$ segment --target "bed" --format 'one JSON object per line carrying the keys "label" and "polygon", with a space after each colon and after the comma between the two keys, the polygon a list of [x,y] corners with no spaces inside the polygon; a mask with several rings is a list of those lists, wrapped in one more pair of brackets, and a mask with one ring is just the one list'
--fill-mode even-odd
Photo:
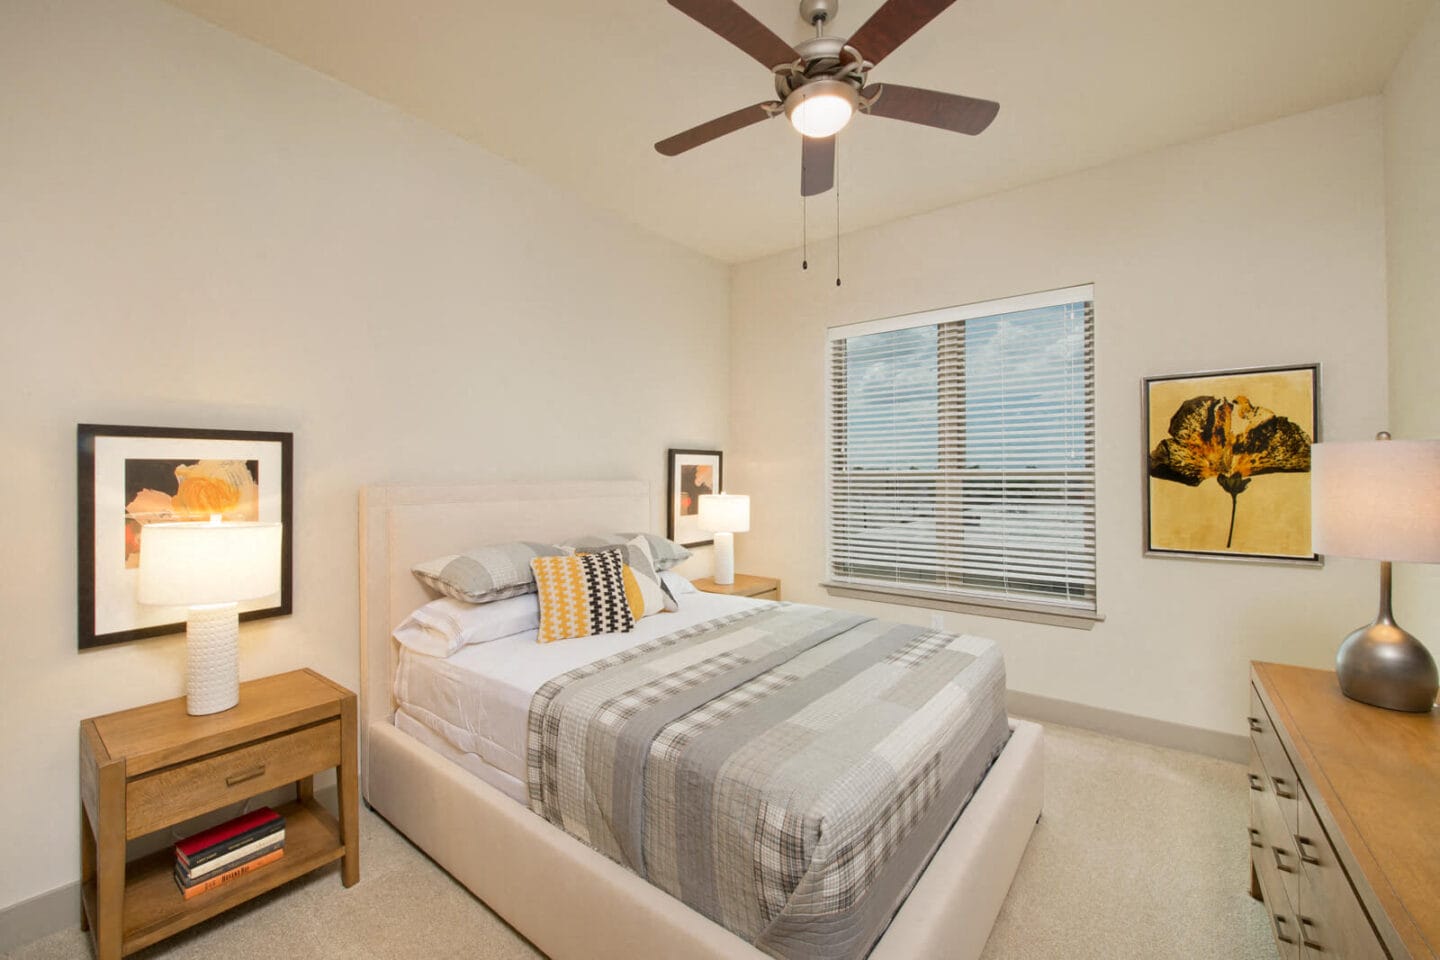
{"label": "bed", "polygon": [[[591,530],[650,529],[657,514],[647,485],[637,480],[575,483],[394,485],[368,486],[361,493],[361,703],[362,791],[368,803],[539,948],[555,960],[676,956],[757,960],[766,954],[530,811],[503,778],[487,777],[430,724],[416,722],[418,704],[397,710],[394,679],[401,660],[390,634],[400,620],[430,597],[409,571],[413,562],[487,541],[561,539]],[[869,956],[878,960],[918,957],[978,958],[1042,807],[1041,736],[1037,726],[1011,719],[1009,739]]]}

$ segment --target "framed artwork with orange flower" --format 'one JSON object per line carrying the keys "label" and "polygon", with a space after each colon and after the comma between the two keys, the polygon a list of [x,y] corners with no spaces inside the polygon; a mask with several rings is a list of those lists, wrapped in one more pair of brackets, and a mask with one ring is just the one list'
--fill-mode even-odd
{"label": "framed artwork with orange flower", "polygon": [[721,451],[676,449],[669,449],[667,460],[667,537],[687,547],[713,543],[713,535],[700,529],[698,522],[698,497],[703,494],[723,493],[721,472],[723,459]]}
{"label": "framed artwork with orange flower", "polygon": [[1320,440],[1320,367],[1310,364],[1152,377],[1144,378],[1146,554],[1154,555],[1314,564],[1321,562],[1311,543],[1310,490],[1310,446]]}
{"label": "framed artwork with orange flower", "polygon": [[151,522],[204,521],[217,514],[224,520],[282,522],[281,593],[240,605],[240,619],[249,620],[292,613],[292,495],[293,437],[291,433],[81,424],[77,425],[78,552],[78,644],[81,649],[185,631],[187,610],[143,606],[136,601],[139,563],[144,547],[144,527]]}

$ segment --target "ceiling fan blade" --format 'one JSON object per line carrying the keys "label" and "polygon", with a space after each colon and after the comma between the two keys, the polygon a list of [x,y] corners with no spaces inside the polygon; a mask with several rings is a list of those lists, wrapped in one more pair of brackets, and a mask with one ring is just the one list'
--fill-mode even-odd
{"label": "ceiling fan blade", "polygon": [[956,0],[887,0],[848,40],[849,45],[855,47],[865,59],[873,64],[877,64],[952,4]]}
{"label": "ceiling fan blade", "polygon": [[740,109],[687,130],[655,144],[655,150],[666,156],[675,156],[722,136],[771,117],[775,114],[766,108],[774,104],[770,100]]}
{"label": "ceiling fan blade", "polygon": [[834,135],[824,138],[802,137],[801,193],[803,197],[815,196],[831,189],[834,183],[836,144]]}
{"label": "ceiling fan blade", "polygon": [[670,4],[734,45],[768,68],[798,60],[800,55],[786,42],[732,0],[669,0]]}
{"label": "ceiling fan blade", "polygon": [[867,99],[879,95],[867,112],[873,115],[916,123],[970,135],[980,134],[989,126],[999,111],[999,104],[994,101],[887,83],[868,86],[861,93]]}

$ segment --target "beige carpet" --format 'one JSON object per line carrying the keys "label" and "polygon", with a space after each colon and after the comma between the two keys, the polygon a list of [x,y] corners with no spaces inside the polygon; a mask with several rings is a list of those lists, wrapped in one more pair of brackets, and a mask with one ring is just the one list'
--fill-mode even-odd
{"label": "beige carpet", "polygon": [[[985,951],[986,960],[1019,958],[1272,960],[1275,956],[1264,908],[1247,897],[1247,792],[1243,766],[1052,725],[1046,729],[1046,808]],[[348,892],[340,884],[336,866],[314,874],[134,957],[197,960],[237,956],[278,956],[300,958],[458,958],[485,960],[540,957],[539,953],[373,813],[362,813],[362,881]],[[14,960],[56,960],[91,956],[86,938],[76,927],[7,954]]]}

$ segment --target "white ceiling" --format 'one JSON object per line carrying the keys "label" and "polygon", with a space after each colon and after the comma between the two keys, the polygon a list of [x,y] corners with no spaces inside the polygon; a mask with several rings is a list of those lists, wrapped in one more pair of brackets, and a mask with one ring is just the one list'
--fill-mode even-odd
{"label": "white ceiling", "polygon": [[[482,146],[651,231],[724,261],[739,262],[800,244],[799,138],[783,119],[770,120],[672,159],[655,153],[652,142],[739,107],[774,97],[767,70],[661,0],[366,0],[169,0]],[[1434,0],[960,0],[873,70],[871,82],[892,81],[999,100],[1003,109],[989,131],[974,138],[879,118],[859,117],[840,137],[841,217],[846,231],[933,209],[1157,148],[1378,92]],[[792,43],[811,35],[794,0],[740,0],[749,11]],[[844,0],[831,32],[850,34],[880,5],[880,0]],[[810,235],[834,233],[834,194],[810,201]]]}

